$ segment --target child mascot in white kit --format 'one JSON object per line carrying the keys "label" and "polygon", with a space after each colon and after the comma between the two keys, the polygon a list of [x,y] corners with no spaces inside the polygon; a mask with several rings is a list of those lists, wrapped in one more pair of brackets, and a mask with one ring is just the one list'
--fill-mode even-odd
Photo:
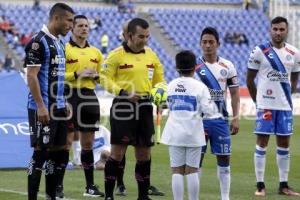
{"label": "child mascot in white kit", "polygon": [[176,69],[181,76],[170,82],[168,86],[167,93],[168,97],[167,102],[170,111],[168,119],[162,135],[161,143],[165,144],[169,146],[170,163],[172,170],[172,188],[174,200],[183,200],[184,194],[184,176],[188,177],[187,178],[188,200],[198,200],[200,184],[198,172],[201,155],[201,148],[206,144],[202,118],[202,114],[211,114],[214,112],[212,103],[210,101],[210,94],[207,87],[204,84],[193,78],[196,64],[196,58],[192,51],[181,51],[176,56]]}

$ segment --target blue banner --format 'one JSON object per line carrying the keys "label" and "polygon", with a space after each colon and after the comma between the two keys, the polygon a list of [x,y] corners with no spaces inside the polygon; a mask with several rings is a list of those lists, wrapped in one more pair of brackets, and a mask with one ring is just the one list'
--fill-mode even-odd
{"label": "blue banner", "polygon": [[29,129],[27,111],[27,103],[28,89],[23,79],[19,73],[14,71],[8,72],[0,72],[0,168],[20,168],[27,167],[32,151],[30,147],[29,133]]}

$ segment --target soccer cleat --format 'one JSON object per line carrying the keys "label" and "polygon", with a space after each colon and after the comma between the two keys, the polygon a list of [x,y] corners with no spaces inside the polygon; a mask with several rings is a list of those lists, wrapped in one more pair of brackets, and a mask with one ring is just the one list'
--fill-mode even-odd
{"label": "soccer cleat", "polygon": [[159,196],[164,196],[165,194],[157,189],[156,187],[152,186],[150,186],[148,190],[148,195]]}
{"label": "soccer cleat", "polygon": [[83,196],[88,197],[103,197],[105,196],[104,193],[100,192],[97,185],[90,185],[92,186],[87,186],[86,189],[85,193],[83,193]]}
{"label": "soccer cleat", "polygon": [[278,189],[278,194],[283,195],[290,196],[294,196],[298,197],[297,196],[299,197],[300,195],[300,193],[293,191],[293,189],[288,186],[287,187],[283,187]]}
{"label": "soccer cleat", "polygon": [[266,196],[266,192],[265,188],[260,188],[262,189],[257,189],[255,192],[255,196],[260,197],[265,197]]}
{"label": "soccer cleat", "polygon": [[126,189],[124,185],[120,185],[118,186],[117,186],[115,194],[119,196],[126,196]]}
{"label": "soccer cleat", "polygon": [[257,186],[256,184],[257,190],[255,192],[255,196],[259,197],[263,197],[266,196],[266,191],[264,182],[257,182]]}
{"label": "soccer cleat", "polygon": [[111,197],[106,197],[105,200],[115,200]]}
{"label": "soccer cleat", "polygon": [[56,198],[57,200],[64,199],[63,185],[62,187],[62,185],[58,185],[56,188]]}

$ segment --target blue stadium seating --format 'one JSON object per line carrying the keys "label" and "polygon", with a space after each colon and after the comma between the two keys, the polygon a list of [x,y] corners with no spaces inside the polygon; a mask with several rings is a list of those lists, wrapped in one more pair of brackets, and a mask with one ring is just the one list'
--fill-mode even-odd
{"label": "blue stadium seating", "polygon": [[[221,56],[230,60],[235,64],[239,75],[241,85],[245,87],[245,73],[247,69],[247,61],[249,54],[254,47],[256,45],[269,39],[268,29],[269,27],[269,19],[259,10],[186,10],[180,9],[151,9],[150,12],[154,20],[156,20],[161,26],[164,32],[182,49],[190,49],[199,55],[200,53],[199,44],[200,34],[204,27],[209,26],[215,27],[219,31],[220,37],[221,47],[218,52]],[[224,37],[226,32],[235,32],[244,33],[247,37],[249,41],[249,45],[243,44],[239,45],[237,44],[229,44],[224,42]]]}
{"label": "blue stadium seating", "polygon": [[[242,86],[245,86],[245,73],[247,69],[247,60],[250,53],[254,46],[269,39],[269,35],[268,31],[269,25],[269,19],[259,10],[206,10],[160,9],[151,9],[150,13],[154,19],[161,25],[162,29],[171,39],[175,43],[182,49],[190,49],[200,56],[199,41],[200,33],[205,26],[215,26],[220,33],[221,48],[219,50],[220,55],[232,61],[236,66]],[[100,16],[103,25],[101,29],[91,30],[89,42],[100,49],[100,38],[103,32],[106,31],[110,39],[108,51],[114,48],[120,44],[118,37],[121,31],[122,24],[128,19],[135,17],[135,14],[123,14],[118,12],[116,8],[101,8],[75,7],[76,13],[84,14],[90,18]],[[2,4],[5,16],[14,23],[21,33],[37,32],[41,28],[42,24],[47,23],[47,18],[50,7],[42,6],[40,11],[32,10],[31,6],[17,5],[15,6]],[[174,59],[167,53],[152,36],[148,45],[156,51],[165,68],[165,75],[168,82],[173,79],[176,75]],[[249,45],[228,44],[224,42],[224,37],[226,32],[237,32],[244,33],[247,37],[249,41]],[[16,47],[16,51],[24,58],[24,51],[22,47]],[[7,33],[6,41],[12,43],[13,37]]]}
{"label": "blue stadium seating", "polygon": [[[109,38],[109,45],[108,50],[111,50],[118,46],[121,43],[118,38],[120,33],[122,29],[122,24],[127,20],[131,18],[135,17],[135,14],[119,13],[116,8],[101,8],[75,7],[76,13],[84,14],[89,18],[93,18],[99,16],[102,21],[102,28],[97,29],[90,32],[89,40],[91,44],[95,46],[100,49],[101,48],[100,39],[104,30],[108,34]],[[31,6],[21,5],[9,5],[1,4],[4,11],[3,15],[5,15],[10,21],[14,23],[18,30],[22,33],[35,33],[40,30],[43,24],[47,24],[48,17],[49,7],[43,5],[39,11],[33,10]],[[149,45],[157,54],[165,68],[168,83],[175,75],[175,70],[169,70],[168,66],[174,67],[173,61],[170,57],[155,39],[156,38],[150,37]],[[15,49],[22,58],[25,57],[24,50],[21,46],[17,46]],[[12,35],[7,34],[6,40],[10,45],[13,49],[13,39]],[[63,39],[67,42],[69,36]]]}

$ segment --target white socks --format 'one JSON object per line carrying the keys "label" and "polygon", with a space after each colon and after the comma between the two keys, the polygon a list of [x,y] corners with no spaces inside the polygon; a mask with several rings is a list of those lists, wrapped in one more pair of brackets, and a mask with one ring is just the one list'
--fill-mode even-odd
{"label": "white socks", "polygon": [[81,147],[79,139],[78,141],[73,141],[72,145],[73,149],[73,161],[75,165],[81,165],[81,159],[80,161],[81,153]]}
{"label": "white socks", "polygon": [[288,176],[290,165],[290,159],[289,148],[287,148],[277,147],[277,155],[276,153],[277,164],[279,172],[279,176],[280,182],[288,182]]}
{"label": "white socks", "polygon": [[256,181],[259,182],[264,182],[264,177],[266,161],[266,149],[268,148],[263,148],[257,145],[256,146],[256,150],[254,156],[254,163],[255,167]]}
{"label": "white socks", "polygon": [[198,172],[194,173],[193,173],[186,175],[187,179],[188,196],[188,199],[191,200],[198,200],[199,198],[199,185],[200,187]]}
{"label": "white socks", "polygon": [[183,200],[184,190],[184,176],[180,174],[173,174],[172,177],[172,188],[173,196],[174,200]]}
{"label": "white socks", "polygon": [[224,200],[229,200],[230,189],[231,179],[230,170],[230,166],[225,167],[217,166],[217,175],[219,179],[221,194],[221,199]]}
{"label": "white socks", "polygon": [[[187,180],[188,198],[190,200],[199,200],[199,185],[200,187],[198,172],[194,173],[186,175]],[[183,200],[184,196],[184,176],[180,174],[173,174],[172,177],[172,185],[173,199],[176,200]]]}

